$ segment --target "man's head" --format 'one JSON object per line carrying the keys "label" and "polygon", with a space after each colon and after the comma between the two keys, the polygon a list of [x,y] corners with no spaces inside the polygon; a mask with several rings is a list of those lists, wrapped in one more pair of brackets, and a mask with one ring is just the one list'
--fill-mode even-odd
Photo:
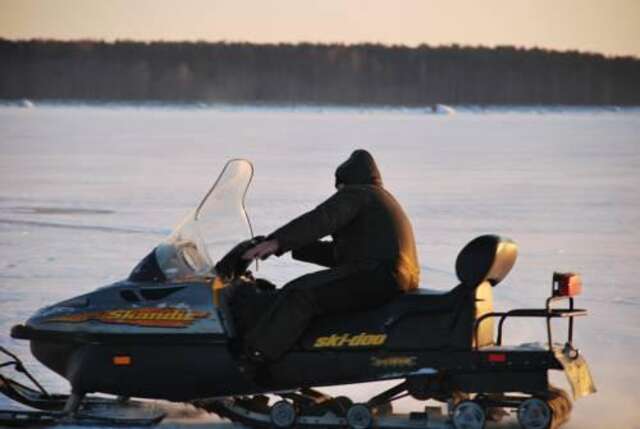
{"label": "man's head", "polygon": [[374,159],[370,153],[362,149],[358,149],[353,152],[349,158],[336,169],[335,176],[335,184],[337,189],[340,185],[346,185],[365,184],[382,186],[382,179]]}

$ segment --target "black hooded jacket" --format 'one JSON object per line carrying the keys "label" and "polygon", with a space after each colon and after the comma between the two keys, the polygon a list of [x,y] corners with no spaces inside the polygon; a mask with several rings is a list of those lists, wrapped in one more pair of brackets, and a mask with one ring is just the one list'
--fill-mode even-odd
{"label": "black hooded jacket", "polygon": [[[373,157],[366,150],[355,150],[349,159],[336,169],[336,185],[340,184],[344,185],[332,196],[313,210],[302,215],[272,233],[269,238],[276,238],[279,244],[278,256],[291,250],[295,259],[311,262],[330,267],[349,265],[358,266],[374,266],[380,263],[389,264],[401,290],[411,290],[417,288],[419,283],[419,266],[412,226],[402,208],[392,195],[382,187],[382,179]],[[333,236],[333,241],[318,241],[329,235]]]}

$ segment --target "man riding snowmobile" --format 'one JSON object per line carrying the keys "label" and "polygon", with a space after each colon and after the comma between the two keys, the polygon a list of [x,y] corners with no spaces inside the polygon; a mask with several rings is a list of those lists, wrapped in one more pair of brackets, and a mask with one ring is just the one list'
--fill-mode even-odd
{"label": "man riding snowmobile", "polygon": [[[517,245],[507,238],[489,234],[474,238],[463,247],[454,262],[458,284],[446,292],[420,289],[404,295],[399,291],[417,287],[418,269],[410,224],[395,201],[382,187],[375,163],[365,151],[358,151],[337,171],[338,193],[316,209],[273,233],[269,240],[253,236],[243,202],[253,175],[253,165],[245,159],[230,160],[197,207],[123,280],[37,310],[25,323],[12,327],[11,337],[29,341],[33,357],[67,380],[72,387],[69,395],[51,394],[32,376],[18,357],[0,346],[0,394],[31,408],[0,409],[0,425],[33,426],[60,422],[84,425],[149,426],[165,416],[134,401],[121,400],[134,397],[186,402],[254,429],[308,429],[433,428],[482,429],[495,408],[514,409],[522,429],[557,428],[569,419],[572,404],[567,393],[549,384],[550,370],[564,370],[576,399],[596,392],[584,355],[574,346],[574,319],[588,314],[573,303],[583,288],[579,274],[555,272],[545,306],[493,311],[493,289],[507,277],[517,258]],[[253,258],[292,250],[298,259],[322,263],[333,269],[297,278],[280,293],[267,279],[254,278],[248,269]],[[511,344],[504,341],[505,321],[523,317],[547,321],[546,343]],[[345,396],[330,397],[315,388],[382,381],[399,380],[397,384],[357,404]],[[430,400],[446,402],[446,413],[433,410],[401,416],[392,412],[392,402],[408,396],[424,404]],[[243,353],[245,332],[256,336],[250,345],[271,359],[296,340],[296,345],[267,366],[256,365]],[[553,320],[568,322],[564,342],[552,331]],[[4,370],[11,368],[27,377],[20,382],[8,377]],[[235,244],[214,266],[212,257]],[[327,234],[334,235],[332,244],[316,241]],[[375,304],[392,295],[398,295],[378,308]],[[112,400],[93,392],[118,396]],[[267,310],[263,325],[255,328]],[[264,347],[259,333],[265,332]]]}
{"label": "man riding snowmobile", "polygon": [[[302,215],[270,234],[267,239],[246,251],[242,257],[247,260],[258,258],[265,259],[274,254],[279,256],[291,250],[294,259],[318,264],[330,268],[305,275],[290,282],[281,289],[275,302],[264,314],[257,325],[246,334],[245,348],[251,361],[258,363],[276,360],[294,345],[313,317],[333,313],[364,310],[384,305],[398,294],[418,288],[420,272],[412,226],[401,206],[382,185],[382,179],[373,157],[366,150],[356,150],[335,172],[336,193],[313,210]],[[319,241],[330,234],[334,241]]]}

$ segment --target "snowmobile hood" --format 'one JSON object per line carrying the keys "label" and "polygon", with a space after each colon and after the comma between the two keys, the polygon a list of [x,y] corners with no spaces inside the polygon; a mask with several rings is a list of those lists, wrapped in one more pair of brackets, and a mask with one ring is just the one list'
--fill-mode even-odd
{"label": "snowmobile hood", "polygon": [[382,178],[375,161],[371,154],[367,150],[359,149],[353,152],[350,157],[337,168],[335,174],[335,184],[354,185],[360,185],[364,184],[380,186],[383,186]]}
{"label": "snowmobile hood", "polygon": [[141,335],[136,341],[163,337],[165,342],[170,342],[174,338],[224,337],[226,331],[214,300],[211,284],[200,281],[162,284],[121,281],[86,294],[54,304],[39,310],[22,326],[14,327],[12,334],[13,338],[30,339],[42,338],[64,342],[73,341],[82,343],[90,341],[99,342],[130,335]]}

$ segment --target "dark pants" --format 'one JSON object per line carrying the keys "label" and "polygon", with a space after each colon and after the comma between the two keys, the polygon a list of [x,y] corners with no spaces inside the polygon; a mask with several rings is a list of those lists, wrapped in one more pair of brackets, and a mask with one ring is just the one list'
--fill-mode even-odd
{"label": "dark pants", "polygon": [[401,292],[397,285],[392,269],[384,264],[374,264],[369,266],[345,266],[304,275],[290,282],[280,290],[274,304],[264,314],[256,326],[246,335],[245,346],[252,350],[260,351],[268,360],[276,360],[292,347],[297,341],[314,317],[329,314],[366,310],[380,306],[390,301]]}

